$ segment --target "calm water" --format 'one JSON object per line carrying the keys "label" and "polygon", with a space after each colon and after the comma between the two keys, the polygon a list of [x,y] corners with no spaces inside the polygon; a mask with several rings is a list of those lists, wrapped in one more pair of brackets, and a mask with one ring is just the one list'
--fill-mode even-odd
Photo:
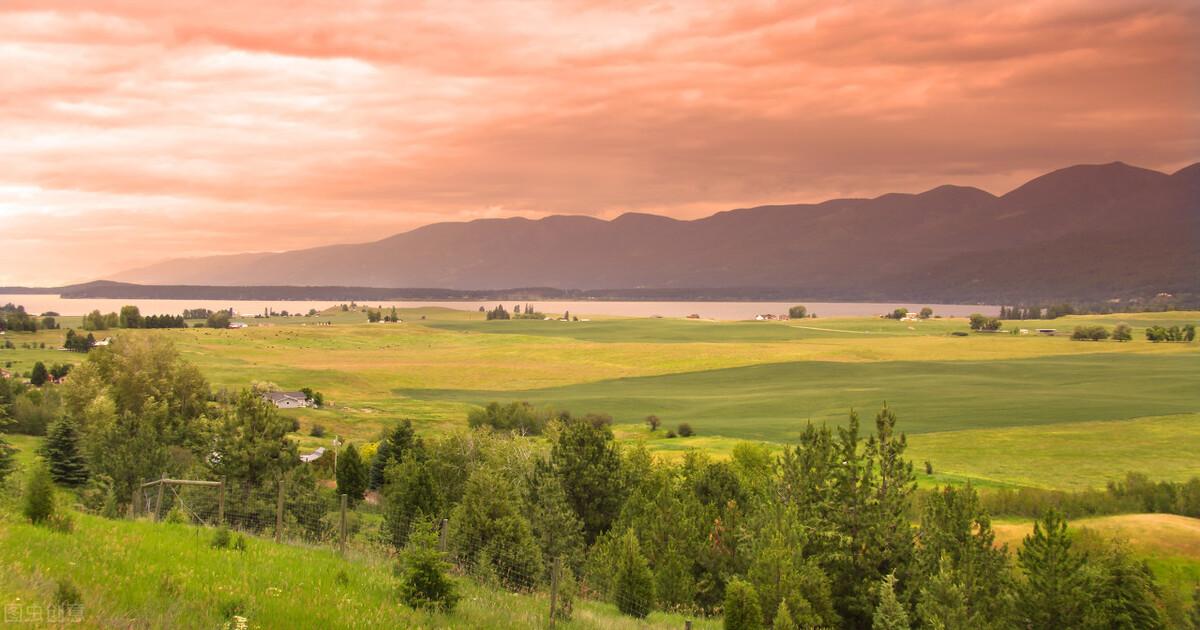
{"label": "calm water", "polygon": [[[728,320],[752,319],[757,314],[783,314],[795,303],[805,304],[810,312],[822,317],[847,316],[871,316],[889,312],[903,306],[912,311],[928,305],[938,314],[945,316],[964,316],[978,312],[993,315],[998,314],[999,306],[902,303],[757,302],[619,301],[533,301],[538,311],[549,313],[569,312],[580,315],[612,315],[642,317],[684,317],[690,314],[697,314],[704,318]],[[28,312],[37,314],[52,311],[65,315],[82,315],[97,309],[104,313],[119,311],[122,305],[135,304],[143,314],[178,314],[188,308],[207,308],[213,310],[232,308],[237,314],[255,315],[268,308],[278,311],[305,312],[313,308],[321,310],[340,303],[336,301],[172,300],[162,299],[65,299],[55,295],[0,295],[0,304],[11,302],[25,307]],[[436,306],[464,310],[477,310],[479,306],[493,307],[495,303],[460,301],[391,301],[387,302],[359,302],[365,304],[399,308]],[[510,310],[517,301],[503,302]]]}

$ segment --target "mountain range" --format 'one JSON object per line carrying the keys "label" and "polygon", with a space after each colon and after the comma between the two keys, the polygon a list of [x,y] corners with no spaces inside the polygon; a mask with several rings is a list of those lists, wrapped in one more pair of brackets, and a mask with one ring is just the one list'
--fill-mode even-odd
{"label": "mountain range", "polygon": [[596,290],[626,289],[663,290],[765,288],[811,298],[1005,302],[1149,297],[1159,293],[1200,294],[1200,162],[1170,174],[1118,163],[1072,166],[1043,175],[999,197],[977,188],[945,185],[917,194],[892,193],[869,199],[837,199],[815,204],[774,205],[730,210],[692,221],[632,212],[610,220],[574,215],[436,223],[369,243],[335,245],[277,253],[255,253],[172,260],[116,274],[108,279],[142,284],[427,287],[467,290],[532,287]]}

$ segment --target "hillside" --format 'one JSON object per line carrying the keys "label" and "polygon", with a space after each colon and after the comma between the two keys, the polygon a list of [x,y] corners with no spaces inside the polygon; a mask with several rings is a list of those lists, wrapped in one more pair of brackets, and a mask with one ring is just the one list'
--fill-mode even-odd
{"label": "hillside", "polygon": [[689,221],[631,212],[609,221],[582,216],[552,216],[537,220],[515,218],[434,224],[369,243],[330,246],[272,254],[251,254],[171,261],[117,274],[111,279],[151,284],[436,287],[451,289],[492,289],[523,286],[580,289],[787,287],[796,293],[833,299],[908,299],[945,301],[1098,300],[1154,295],[1159,292],[1200,293],[1200,164],[1171,175],[1118,163],[1074,166],[1046,174],[1000,197],[975,188],[943,186],[918,194],[888,194],[872,199],[839,199],[816,204],[766,206],[728,211]]}

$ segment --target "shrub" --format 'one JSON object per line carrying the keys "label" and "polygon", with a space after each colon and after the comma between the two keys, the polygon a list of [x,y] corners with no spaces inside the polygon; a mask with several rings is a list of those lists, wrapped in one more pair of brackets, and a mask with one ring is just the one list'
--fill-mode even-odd
{"label": "shrub", "polygon": [[65,578],[57,580],[55,593],[52,600],[54,607],[61,608],[70,608],[79,606],[83,600],[80,592],[73,582]]}
{"label": "shrub", "polygon": [[314,424],[310,430],[310,436],[317,438],[321,438],[325,437],[326,433],[326,429],[322,425],[318,424]]}
{"label": "shrub", "polygon": [[665,437],[669,439],[675,438],[678,436],[677,435],[674,430],[668,430],[666,434],[665,433]]}
{"label": "shrub", "polygon": [[247,547],[247,542],[245,537],[243,534],[239,533],[233,540],[231,547],[234,551],[244,552]]}
{"label": "shrub", "polygon": [[173,524],[186,524],[190,522],[190,518],[180,506],[176,505],[169,511],[164,519],[166,523]]}
{"label": "shrub", "polygon": [[1108,338],[1109,334],[1108,330],[1102,326],[1093,325],[1087,326],[1076,326],[1071,337],[1072,340],[1081,340],[1100,341]]}
{"label": "shrub", "polygon": [[229,547],[232,538],[230,530],[226,527],[223,526],[215,530],[211,542],[211,547],[219,549],[224,549]]}
{"label": "shrub", "polygon": [[684,422],[679,424],[677,430],[677,434],[682,437],[690,437],[694,435],[694,431],[689,423]]}
{"label": "shrub", "polygon": [[654,577],[646,559],[640,552],[638,540],[634,534],[633,530],[629,529],[620,540],[615,577],[615,597],[617,606],[621,613],[637,618],[643,618],[648,615],[655,597]]}
{"label": "shrub", "polygon": [[39,461],[33,470],[27,483],[24,498],[24,516],[37,525],[44,522],[54,513],[54,489],[49,470],[43,462]]}
{"label": "shrub", "polygon": [[729,630],[760,630],[763,626],[761,610],[758,595],[753,585],[739,578],[734,578],[727,583],[724,604],[724,629]]}
{"label": "shrub", "polygon": [[448,566],[435,547],[437,539],[432,527],[424,526],[413,532],[397,566],[397,575],[400,579],[399,595],[402,602],[412,608],[449,612],[456,606],[460,598],[456,583],[445,574]]}
{"label": "shrub", "polygon": [[927,460],[924,463],[926,475],[933,475],[934,471],[931,461]]}

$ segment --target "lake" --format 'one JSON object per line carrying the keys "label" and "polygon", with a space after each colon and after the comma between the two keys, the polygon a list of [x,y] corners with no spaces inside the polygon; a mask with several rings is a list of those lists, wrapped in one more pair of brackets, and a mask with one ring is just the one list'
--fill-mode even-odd
{"label": "lake", "polygon": [[[926,305],[942,316],[964,316],[974,313],[997,315],[1000,307],[992,305],[969,305],[901,303],[814,302],[667,301],[536,301],[532,302],[537,310],[547,313],[571,312],[576,315],[597,315],[643,317],[684,317],[695,313],[706,319],[735,320],[753,319],[758,314],[786,314],[790,305],[805,304],[810,312],[822,317],[880,315],[901,307],[914,311]],[[143,315],[158,314],[180,314],[184,309],[205,308],[212,310],[233,308],[236,314],[252,315],[262,313],[265,307],[277,311],[306,312],[310,309],[322,310],[342,302],[333,300],[315,301],[128,299],[65,299],[55,294],[0,294],[0,304],[11,302],[25,307],[28,312],[35,314],[52,311],[65,315],[83,315],[95,309],[105,313],[119,311],[123,305],[136,304]],[[464,310],[477,310],[479,306],[495,307],[495,302],[465,301],[416,301],[359,302],[373,306],[405,308],[418,307],[442,307]],[[505,301],[506,308],[525,302]]]}

